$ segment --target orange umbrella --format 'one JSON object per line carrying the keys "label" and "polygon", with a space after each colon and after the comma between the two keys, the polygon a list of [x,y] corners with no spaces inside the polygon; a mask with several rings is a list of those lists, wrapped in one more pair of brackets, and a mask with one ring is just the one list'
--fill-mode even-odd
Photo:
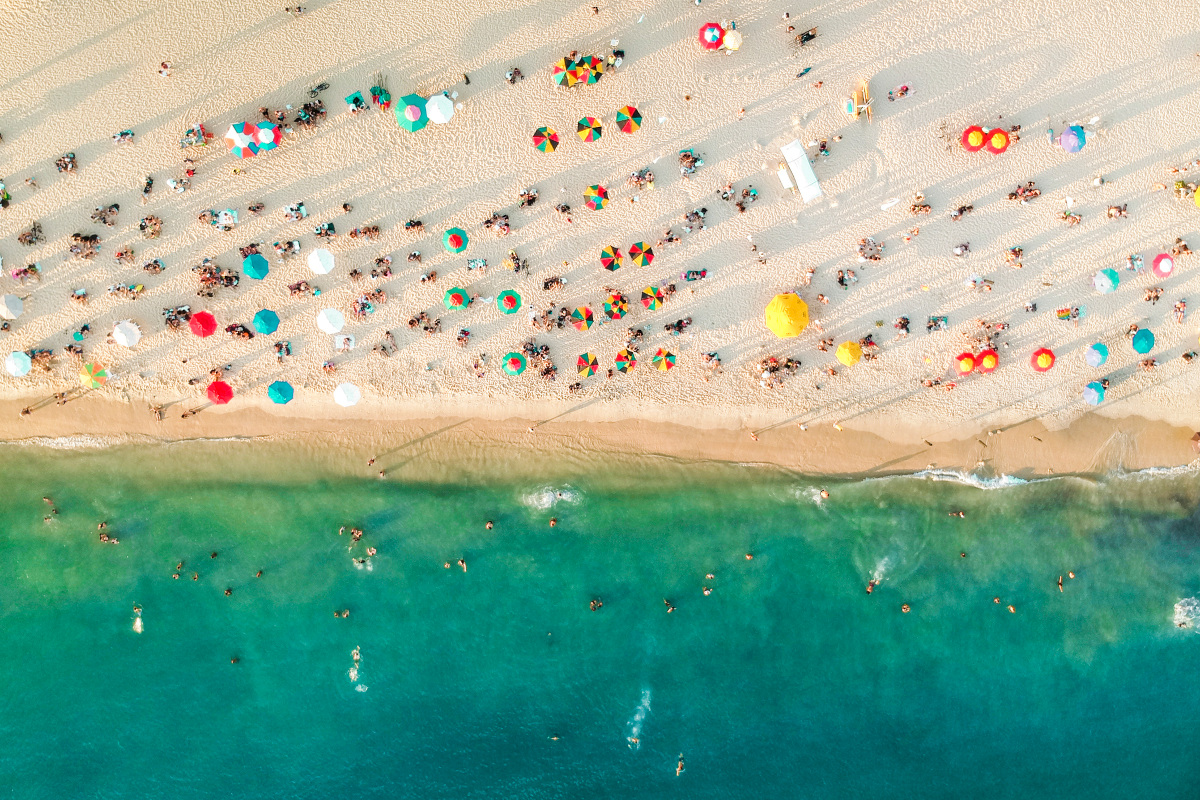
{"label": "orange umbrella", "polygon": [[991,153],[1000,154],[1004,152],[1009,145],[1010,141],[1009,135],[1006,131],[997,128],[987,132],[986,147]]}
{"label": "orange umbrella", "polygon": [[986,136],[982,127],[975,125],[967,128],[963,133],[960,140],[963,147],[969,152],[975,152],[984,147],[986,140]]}
{"label": "orange umbrella", "polygon": [[982,373],[990,373],[994,371],[998,365],[998,352],[989,348],[980,352],[976,357],[976,369]]}
{"label": "orange umbrella", "polygon": [[965,375],[970,373],[976,368],[976,358],[971,352],[964,352],[955,357],[955,369],[958,375]]}
{"label": "orange umbrella", "polygon": [[1051,350],[1047,348],[1040,348],[1033,353],[1031,359],[1031,363],[1034,369],[1039,372],[1045,372],[1052,368],[1055,360],[1055,356]]}

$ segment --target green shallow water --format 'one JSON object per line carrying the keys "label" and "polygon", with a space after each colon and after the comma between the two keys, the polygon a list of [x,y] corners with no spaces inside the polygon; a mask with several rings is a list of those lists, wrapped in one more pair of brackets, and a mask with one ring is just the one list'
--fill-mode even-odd
{"label": "green shallow water", "polygon": [[[325,475],[299,462],[271,473],[214,445],[196,445],[165,458],[151,447],[70,454],[18,447],[1,450],[0,666],[3,794],[13,797],[454,797],[960,797],[1075,796],[1165,798],[1192,796],[1198,769],[1191,738],[1200,703],[1195,690],[1200,637],[1174,625],[1175,604],[1200,592],[1199,481],[1188,475],[1092,482],[1064,479],[986,491],[945,481],[899,478],[837,484],[822,505],[812,484],[754,467],[704,470],[696,480],[675,466],[552,482],[405,484]],[[352,554],[340,525],[363,527],[364,541]],[[95,528],[103,518],[122,544],[100,545]],[[368,569],[351,561],[366,545],[379,548]],[[61,513],[48,525],[42,495],[51,495]],[[144,633],[131,630],[134,603],[143,607]],[[357,683],[348,675],[356,645],[362,654]],[[877,572],[883,581],[870,597],[863,586]]]}

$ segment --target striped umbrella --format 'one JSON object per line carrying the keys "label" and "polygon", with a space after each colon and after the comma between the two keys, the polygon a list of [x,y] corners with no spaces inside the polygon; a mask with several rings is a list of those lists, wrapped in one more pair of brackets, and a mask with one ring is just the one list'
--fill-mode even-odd
{"label": "striped umbrella", "polygon": [[983,373],[991,373],[998,367],[998,352],[992,349],[985,349],[976,356],[976,371]]}
{"label": "striped umbrella", "polygon": [[273,311],[266,309],[262,309],[255,314],[252,323],[256,331],[261,334],[270,334],[275,332],[278,328],[280,319],[277,314]]}
{"label": "striped umbrella", "polygon": [[618,320],[624,317],[628,312],[628,302],[622,294],[614,293],[609,295],[604,304],[604,313],[611,319]]}
{"label": "striped umbrella", "polygon": [[573,86],[578,80],[575,72],[576,66],[575,62],[568,58],[564,58],[553,64],[551,72],[552,79],[558,86]]}
{"label": "striped umbrella", "polygon": [[275,404],[286,404],[292,400],[294,396],[294,389],[290,383],[283,381],[275,381],[270,384],[267,390],[268,396]]}
{"label": "striped umbrella", "polygon": [[594,55],[581,60],[580,64],[585,65],[588,71],[585,79],[588,84],[596,84],[602,76],[605,70],[605,63],[603,58]]}
{"label": "striped umbrella", "polygon": [[282,142],[282,132],[279,125],[264,120],[258,123],[256,127],[255,140],[260,151],[267,151],[275,149]]}
{"label": "striped umbrella", "polygon": [[532,138],[534,146],[541,151],[547,153],[553,152],[557,147],[559,143],[559,138],[557,133],[551,128],[543,126],[538,128],[534,133]]}
{"label": "striped umbrella", "polygon": [[660,289],[651,285],[643,289],[641,297],[641,302],[648,310],[653,311],[658,310],[662,305],[664,301],[664,297]]}
{"label": "striped umbrella", "polygon": [[631,260],[636,266],[649,266],[653,261],[655,256],[653,251],[649,244],[645,242],[637,242],[630,246],[628,253]]}
{"label": "striped umbrella", "polygon": [[214,381],[207,387],[206,394],[209,400],[214,404],[221,405],[229,403],[233,396],[233,391],[229,384],[223,381]]}
{"label": "striped umbrella", "polygon": [[699,41],[705,49],[716,50],[720,48],[726,31],[718,23],[710,22],[702,26],[699,31]]}
{"label": "striped umbrella", "polygon": [[452,287],[446,291],[443,298],[443,302],[446,308],[452,310],[461,309],[466,308],[469,296],[466,291],[459,287]]}
{"label": "striped umbrella", "polygon": [[596,373],[599,363],[597,357],[590,353],[584,353],[579,356],[577,360],[577,369],[580,376],[585,378],[590,377]]}
{"label": "striped umbrella", "polygon": [[585,205],[594,210],[600,210],[604,208],[608,201],[608,193],[606,188],[600,185],[593,185],[584,190]]}
{"label": "striped umbrella", "polygon": [[570,315],[571,323],[576,329],[581,331],[589,329],[594,323],[594,316],[590,307],[583,306],[575,309]]}
{"label": "striped umbrella", "polygon": [[1120,281],[1118,273],[1114,270],[1110,269],[1102,269],[1092,279],[1093,285],[1097,292],[1104,294],[1115,292],[1119,285]]}
{"label": "striped umbrella", "polygon": [[974,354],[967,351],[956,356],[954,365],[956,373],[961,376],[971,373],[976,368],[976,360]]}
{"label": "striped umbrella", "polygon": [[427,100],[416,94],[403,96],[396,105],[394,113],[398,124],[404,129],[410,132],[416,132],[427,126],[429,121],[425,107]]}
{"label": "striped umbrella", "polygon": [[623,373],[628,373],[636,366],[637,362],[636,353],[627,349],[623,349],[616,354],[615,363],[617,370]]}
{"label": "striped umbrella", "polygon": [[642,122],[642,116],[639,110],[635,107],[627,105],[618,110],[616,116],[616,122],[619,130],[626,133],[633,133],[640,129]]}
{"label": "striped umbrella", "polygon": [[1045,372],[1049,370],[1053,367],[1055,361],[1055,357],[1052,351],[1047,348],[1041,348],[1033,352],[1031,359],[1031,364],[1035,371],[1041,372]]}
{"label": "striped umbrella", "polygon": [[623,256],[620,250],[616,247],[611,245],[603,248],[600,255],[600,261],[602,266],[606,269],[612,271],[619,269],[622,264]]}
{"label": "striped umbrella", "polygon": [[506,315],[515,313],[521,308],[522,302],[520,295],[511,290],[506,290],[498,294],[496,301],[497,308]]}
{"label": "striped umbrella", "polygon": [[443,243],[446,250],[452,253],[461,253],[466,249],[469,241],[465,231],[457,227],[445,230],[443,238]]}
{"label": "striped umbrella", "polygon": [[83,387],[92,389],[99,388],[104,385],[108,378],[108,373],[104,368],[94,363],[86,363],[79,374],[80,382]]}
{"label": "striped umbrella", "polygon": [[510,352],[503,357],[503,369],[507,374],[515,376],[520,374],[526,369],[526,361],[522,353]]}
{"label": "striped umbrella", "polygon": [[599,140],[602,135],[602,126],[599,120],[591,116],[586,116],[577,122],[577,133],[580,139],[585,142],[593,142]]}
{"label": "striped umbrella", "polygon": [[653,357],[652,362],[657,369],[664,372],[669,370],[675,366],[676,362],[676,355],[660,347]]}
{"label": "striped umbrella", "polygon": [[575,63],[574,72],[575,80],[576,84],[585,84],[591,82],[591,74],[588,57],[584,57]]}
{"label": "striped umbrella", "polygon": [[259,280],[264,279],[269,272],[269,263],[265,257],[257,253],[253,253],[245,258],[242,265],[243,271],[248,277]]}
{"label": "striped umbrella", "polygon": [[223,139],[233,154],[240,158],[247,158],[256,155],[260,149],[256,139],[257,128],[246,122],[232,124]]}

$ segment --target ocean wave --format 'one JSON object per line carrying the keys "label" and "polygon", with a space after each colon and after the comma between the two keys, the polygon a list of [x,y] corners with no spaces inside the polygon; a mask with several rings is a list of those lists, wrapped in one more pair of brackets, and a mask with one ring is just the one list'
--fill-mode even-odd
{"label": "ocean wave", "polygon": [[61,437],[46,437],[42,436],[8,440],[0,440],[0,445],[23,447],[33,447],[57,450],[96,450],[135,445],[172,446],[199,443],[218,443],[272,440],[275,436],[248,436],[202,437],[166,440],[143,434],[102,435],[84,434],[78,434]]}
{"label": "ocean wave", "polygon": [[923,470],[914,473],[910,477],[952,482],[985,490],[1011,488],[1025,485],[1035,482],[1040,482],[1049,479],[1023,479],[1015,476],[1003,474],[989,477],[958,470],[935,468]]}
{"label": "ocean wave", "polygon": [[565,485],[561,487],[545,486],[524,494],[520,497],[520,501],[523,505],[540,510],[546,510],[560,503],[578,504],[582,499],[582,493],[569,485]]}
{"label": "ocean wave", "polygon": [[1178,628],[1185,628],[1200,632],[1197,626],[1197,622],[1200,618],[1200,600],[1195,597],[1188,597],[1180,600],[1174,606],[1173,624]]}
{"label": "ocean wave", "polygon": [[1200,473],[1200,458],[1188,464],[1169,467],[1148,467],[1143,469],[1131,471],[1117,470],[1108,477],[1114,480],[1129,480],[1136,481],[1195,475]]}

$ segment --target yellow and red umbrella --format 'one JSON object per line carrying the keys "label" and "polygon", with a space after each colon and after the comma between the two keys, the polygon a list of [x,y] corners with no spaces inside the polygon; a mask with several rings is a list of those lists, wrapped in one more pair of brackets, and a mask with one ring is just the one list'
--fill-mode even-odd
{"label": "yellow and red umbrella", "polygon": [[551,71],[552,79],[557,85],[570,87],[574,85],[578,80],[576,72],[576,63],[572,60],[568,58],[563,58],[554,64]]}
{"label": "yellow and red umbrella", "polygon": [[605,70],[605,63],[603,58],[594,55],[583,59],[579,62],[580,66],[585,66],[587,70],[587,74],[583,79],[589,84],[597,83],[602,76]]}
{"label": "yellow and red umbrella", "polygon": [[630,246],[628,251],[631,261],[638,266],[649,266],[653,261],[655,256],[653,251],[649,244],[645,242],[637,242]]}
{"label": "yellow and red umbrella", "polygon": [[541,151],[547,153],[553,152],[557,147],[559,143],[559,138],[556,132],[552,128],[546,127],[540,127],[534,133],[532,139],[535,147]]}
{"label": "yellow and red umbrella", "polygon": [[608,194],[605,187],[598,185],[593,185],[584,190],[585,205],[594,210],[600,210],[604,208],[608,201]]}
{"label": "yellow and red umbrella", "polygon": [[653,357],[652,362],[657,369],[664,372],[669,370],[675,366],[676,362],[676,355],[662,348],[659,348]]}
{"label": "yellow and red umbrella", "polygon": [[1055,360],[1054,352],[1047,348],[1040,348],[1033,353],[1031,357],[1031,364],[1034,370],[1041,372],[1045,372],[1049,370],[1053,367]]}
{"label": "yellow and red umbrella", "polygon": [[983,148],[987,140],[985,132],[981,126],[973,125],[964,130],[960,140],[963,148],[970,152],[975,152]]}
{"label": "yellow and red umbrella", "polygon": [[993,372],[998,367],[998,352],[992,349],[985,349],[976,356],[976,370],[985,374]]}
{"label": "yellow and red umbrella", "polygon": [[1008,133],[1002,129],[996,128],[988,132],[985,146],[991,153],[1000,154],[1006,150],[1010,142],[1010,138]]}
{"label": "yellow and red umbrella", "polygon": [[973,353],[968,352],[964,352],[955,357],[954,366],[956,373],[961,376],[971,373],[976,367],[976,359]]}
{"label": "yellow and red umbrella", "polygon": [[620,250],[616,247],[611,245],[603,248],[600,255],[600,261],[602,266],[609,271],[614,271],[620,268],[622,264],[623,256]]}
{"label": "yellow and red umbrella", "polygon": [[602,125],[597,118],[590,116],[585,116],[578,121],[577,126],[577,133],[580,139],[585,142],[593,142],[599,140],[602,134]]}
{"label": "yellow and red umbrella", "polygon": [[624,317],[628,312],[628,302],[622,294],[618,293],[613,293],[608,296],[603,306],[605,314],[611,319],[618,320]]}
{"label": "yellow and red umbrella", "polygon": [[598,368],[598,360],[596,356],[590,353],[584,353],[579,356],[577,360],[577,369],[580,376],[585,378],[590,377],[595,374]]}
{"label": "yellow and red umbrella", "polygon": [[571,324],[578,330],[583,331],[589,329],[594,323],[594,316],[590,307],[582,306],[577,308],[570,314]]}
{"label": "yellow and red umbrella", "polygon": [[633,369],[637,363],[636,353],[627,349],[623,349],[616,354],[615,363],[617,370],[623,373],[627,373]]}
{"label": "yellow and red umbrella", "polygon": [[626,133],[632,133],[637,131],[641,127],[642,121],[642,116],[639,110],[635,107],[628,105],[618,110],[616,116],[616,123],[619,130]]}
{"label": "yellow and red umbrella", "polygon": [[664,296],[659,288],[653,286],[649,286],[643,289],[641,297],[641,301],[645,308],[651,311],[659,309],[663,304],[664,300]]}

